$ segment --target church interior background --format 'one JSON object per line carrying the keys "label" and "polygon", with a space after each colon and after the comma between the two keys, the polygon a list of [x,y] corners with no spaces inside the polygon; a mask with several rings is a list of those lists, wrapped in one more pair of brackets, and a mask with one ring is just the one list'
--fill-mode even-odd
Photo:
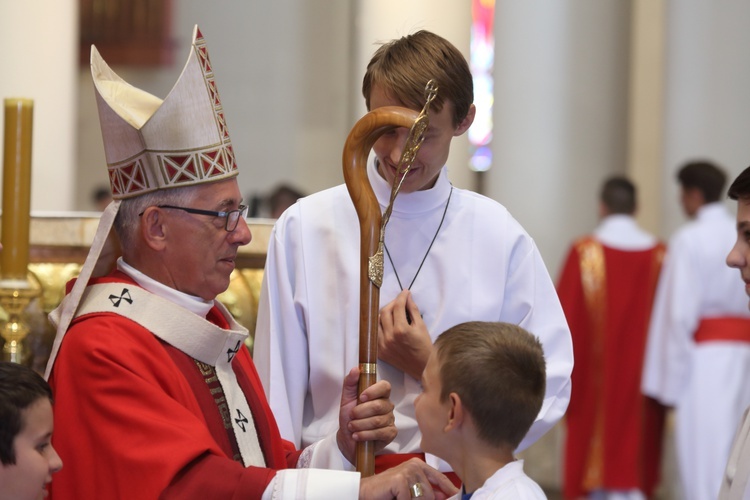
{"label": "church interior background", "polygon": [[[735,2],[644,0],[523,1],[456,0],[284,0],[269,2],[178,0],[41,0],[34,2],[3,2],[0,6],[0,39],[5,47],[0,75],[0,97],[28,97],[35,100],[31,184],[32,262],[46,289],[38,307],[41,313],[59,301],[62,283],[76,272],[96,227],[97,217],[91,195],[96,188],[107,184],[103,151],[87,57],[93,41],[122,78],[163,98],[177,79],[194,24],[199,24],[211,47],[211,54],[241,173],[240,186],[247,199],[261,199],[277,185],[287,182],[307,194],[342,183],[341,151],[350,127],[366,112],[359,86],[367,61],[379,42],[427,28],[449,39],[473,61],[483,127],[454,143],[448,165],[453,184],[476,190],[503,203],[535,239],[554,279],[570,241],[596,225],[596,191],[604,178],[615,173],[626,174],[639,186],[639,223],[665,240],[683,220],[674,173],[683,161],[701,157],[718,161],[732,178],[750,164],[750,62],[744,49],[750,45],[750,4]],[[261,210],[252,221],[254,240],[243,252],[242,268],[224,299],[251,330],[267,239],[273,222]],[[556,429],[525,453],[529,474],[553,494],[559,486],[561,429]],[[673,498],[673,457],[667,448],[660,498]],[[32,328],[43,330],[43,314]]]}

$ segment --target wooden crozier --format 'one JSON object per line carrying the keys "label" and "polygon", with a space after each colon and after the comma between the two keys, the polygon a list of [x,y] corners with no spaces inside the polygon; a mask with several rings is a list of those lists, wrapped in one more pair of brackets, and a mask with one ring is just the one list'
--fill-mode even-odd
{"label": "wooden crozier", "polygon": [[[360,376],[358,394],[377,381],[377,344],[379,307],[379,288],[382,281],[383,269],[382,250],[379,246],[379,238],[382,218],[380,206],[369,182],[366,169],[369,153],[376,140],[387,131],[399,127],[411,128],[419,116],[418,112],[405,108],[392,106],[375,109],[363,116],[352,128],[345,143],[343,153],[343,171],[346,185],[358,216],[360,227],[360,283],[359,358]],[[356,455],[356,467],[364,478],[374,474],[374,442],[362,442],[357,444]]]}

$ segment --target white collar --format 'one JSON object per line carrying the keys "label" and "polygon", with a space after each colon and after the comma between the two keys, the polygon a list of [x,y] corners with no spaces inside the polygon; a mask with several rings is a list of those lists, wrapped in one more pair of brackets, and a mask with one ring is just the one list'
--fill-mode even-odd
{"label": "white collar", "polygon": [[726,206],[722,202],[718,201],[716,202],[712,202],[705,204],[698,209],[696,213],[696,219],[703,219],[717,217],[722,216],[727,213]]}
{"label": "white collar", "polygon": [[636,221],[632,216],[624,214],[612,214],[603,218],[593,233],[596,239],[605,245],[616,249],[630,251],[636,251],[649,249],[654,247],[657,242],[656,238],[639,227]]}
{"label": "white collar", "polygon": [[214,305],[214,300],[206,301],[202,298],[184,293],[167,286],[157,281],[143,273],[127,263],[120,257],[117,261],[117,266],[118,270],[129,276],[140,286],[153,294],[170,301],[202,317],[206,317],[208,313]]}
{"label": "white collar", "polygon": [[[393,213],[403,216],[413,216],[444,207],[451,190],[451,185],[447,175],[447,167],[443,166],[434,186],[430,189],[408,193],[399,193],[394,202]],[[367,167],[368,177],[373,190],[381,206],[385,209],[389,203],[391,192],[391,186],[379,173],[375,165],[376,157],[372,154]]]}

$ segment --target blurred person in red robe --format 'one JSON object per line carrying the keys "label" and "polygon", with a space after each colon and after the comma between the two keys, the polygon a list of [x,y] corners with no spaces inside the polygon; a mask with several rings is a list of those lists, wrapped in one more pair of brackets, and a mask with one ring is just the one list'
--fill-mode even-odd
{"label": "blurred person in red robe", "polygon": [[564,455],[564,497],[570,499],[583,497],[640,499],[650,496],[658,482],[659,474],[664,408],[653,399],[643,396],[640,390],[643,359],[653,298],[665,248],[664,244],[638,226],[634,217],[637,206],[637,193],[633,183],[622,177],[612,177],[604,182],[600,194],[600,223],[592,233],[575,241],[568,254],[557,288],[561,303],[571,330],[575,362],[572,378],[572,396],[566,416],[567,434]]}

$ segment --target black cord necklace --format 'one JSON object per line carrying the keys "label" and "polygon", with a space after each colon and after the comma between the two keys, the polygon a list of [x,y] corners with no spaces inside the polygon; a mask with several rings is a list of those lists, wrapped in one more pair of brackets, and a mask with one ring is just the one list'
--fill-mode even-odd
{"label": "black cord necklace", "polygon": [[[451,188],[440,223],[424,256],[408,288],[410,290],[416,279],[439,233],[444,222],[451,198],[453,190],[453,186],[451,184]],[[404,288],[389,252],[387,245],[384,245],[387,255],[395,274],[398,284],[402,291]]]}

